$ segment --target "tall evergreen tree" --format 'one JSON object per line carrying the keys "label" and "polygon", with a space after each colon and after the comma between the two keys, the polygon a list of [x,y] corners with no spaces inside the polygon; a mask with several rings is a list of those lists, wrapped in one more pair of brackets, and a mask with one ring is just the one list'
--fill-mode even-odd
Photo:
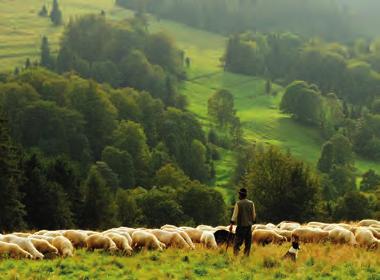
{"label": "tall evergreen tree", "polygon": [[86,190],[83,213],[82,222],[83,226],[90,228],[97,228],[95,229],[111,227],[117,225],[117,217],[116,219],[117,211],[115,202],[113,199],[112,194],[107,186],[105,181],[99,173],[96,166],[93,166],[90,170],[85,184]]}
{"label": "tall evergreen tree", "polygon": [[32,154],[28,159],[24,161],[24,172],[26,180],[21,187],[21,189],[25,194],[23,201],[26,207],[27,213],[26,219],[30,228],[38,228],[51,229],[68,228],[73,226],[72,215],[70,208],[70,202],[61,185],[56,182],[48,180],[45,173],[47,173],[41,158],[37,154]]}
{"label": "tall evergreen tree", "polygon": [[21,198],[21,194],[19,191],[19,186],[21,183],[22,177],[22,173],[19,166],[20,162],[17,151],[12,144],[7,125],[7,121],[0,115],[0,232],[20,229],[24,226],[24,222],[23,218],[25,214],[24,205],[20,202]]}
{"label": "tall evergreen tree", "polygon": [[49,42],[47,37],[45,36],[43,36],[41,43],[41,52],[40,63],[43,67],[50,68],[52,67],[52,58],[50,52]]}
{"label": "tall evergreen tree", "polygon": [[44,4],[38,14],[40,17],[47,17],[48,13],[46,5]]}
{"label": "tall evergreen tree", "polygon": [[50,18],[53,23],[53,24],[57,26],[62,24],[62,13],[59,7],[58,0],[53,0],[53,5],[52,9],[50,13]]}
{"label": "tall evergreen tree", "polygon": [[321,151],[321,155],[317,165],[318,169],[322,172],[327,173],[330,171],[333,166],[334,162],[334,148],[333,144],[329,141],[327,141],[323,146]]}

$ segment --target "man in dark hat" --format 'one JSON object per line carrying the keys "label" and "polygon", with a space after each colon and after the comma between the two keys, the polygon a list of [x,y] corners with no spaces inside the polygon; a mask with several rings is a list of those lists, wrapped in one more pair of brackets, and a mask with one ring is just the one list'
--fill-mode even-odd
{"label": "man in dark hat", "polygon": [[245,243],[244,254],[249,257],[251,247],[252,237],[252,225],[255,223],[256,219],[255,207],[253,202],[247,199],[247,191],[244,187],[239,190],[239,201],[235,205],[233,214],[231,219],[230,228],[230,232],[232,232],[233,225],[235,224],[237,225],[234,243],[234,254],[238,255],[241,246],[243,242]]}

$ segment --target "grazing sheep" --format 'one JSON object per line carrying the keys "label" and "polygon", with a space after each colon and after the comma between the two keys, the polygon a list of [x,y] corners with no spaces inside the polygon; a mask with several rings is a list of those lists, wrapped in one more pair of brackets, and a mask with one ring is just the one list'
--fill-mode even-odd
{"label": "grazing sheep", "polygon": [[53,238],[55,237],[62,236],[62,231],[49,231],[42,234],[44,236],[53,237]]}
{"label": "grazing sheep", "polygon": [[317,228],[302,227],[292,231],[292,237],[300,238],[299,239],[300,241],[306,243],[318,243],[328,241],[329,231],[322,230]]}
{"label": "grazing sheep", "polygon": [[193,243],[201,243],[201,238],[203,231],[198,229],[187,227],[181,227],[180,229],[187,233],[188,235],[191,239]]}
{"label": "grazing sheep", "polygon": [[11,234],[19,237],[23,237],[26,238],[30,236],[32,234],[29,233],[15,232]]}
{"label": "grazing sheep", "polygon": [[132,248],[135,249],[141,248],[159,250],[161,251],[166,248],[166,245],[162,243],[158,240],[156,236],[149,232],[145,231],[134,231],[132,235]]}
{"label": "grazing sheep", "polygon": [[32,238],[30,237],[27,239],[31,240],[32,243],[38,251],[45,255],[48,254],[53,254],[58,255],[58,250],[47,241],[42,239]]}
{"label": "grazing sheep", "polygon": [[202,231],[210,231],[214,232],[216,230],[212,227],[207,225],[199,225],[195,228]]}
{"label": "grazing sheep", "polygon": [[132,243],[132,239],[129,233],[126,231],[122,229],[116,228],[117,229],[112,229],[104,231],[102,234],[115,233],[123,236],[128,239],[128,244],[131,244]]}
{"label": "grazing sheep", "polygon": [[189,249],[191,247],[190,246],[178,232],[174,232],[166,231],[158,229],[153,229],[155,230],[150,230],[149,232],[156,236],[158,240],[166,245],[166,247],[173,247]]}
{"label": "grazing sheep", "polygon": [[358,226],[364,226],[379,225],[380,227],[380,221],[375,220],[371,219],[364,219],[366,220],[361,220],[358,224]]}
{"label": "grazing sheep", "polygon": [[342,228],[335,228],[329,232],[329,240],[333,243],[340,244],[344,244],[355,245],[356,243],[355,237],[353,233],[350,231],[346,229]]}
{"label": "grazing sheep", "polygon": [[215,238],[214,233],[210,231],[204,231],[202,234],[200,241],[201,241],[201,244],[207,248],[212,249],[217,249],[218,247]]}
{"label": "grazing sheep", "polygon": [[39,230],[41,231],[34,232],[33,235],[42,235],[50,231],[46,230]]}
{"label": "grazing sheep", "polygon": [[173,225],[167,224],[165,225],[160,228],[161,230],[174,229],[178,229],[178,227]]}
{"label": "grazing sheep", "polygon": [[117,252],[118,249],[114,241],[110,238],[101,234],[96,234],[89,236],[86,239],[87,250],[93,251],[95,249],[100,249],[109,251],[113,253]]}
{"label": "grazing sheep", "polygon": [[178,229],[167,229],[164,231],[174,232],[178,232],[191,248],[191,249],[195,249],[195,248],[194,244],[189,236],[185,231]]}
{"label": "grazing sheep", "polygon": [[75,230],[67,230],[63,232],[63,236],[70,240],[70,241],[74,247],[75,248],[82,248],[86,246],[86,241],[87,235],[82,232]]}
{"label": "grazing sheep", "polygon": [[256,224],[252,226],[252,231],[257,230],[268,230],[270,229],[266,227],[268,226],[261,224]]}
{"label": "grazing sheep", "polygon": [[323,229],[327,226],[330,225],[326,223],[311,221],[313,222],[308,222],[307,225],[309,227],[318,227],[322,229]]}
{"label": "grazing sheep", "polygon": [[380,239],[380,228],[375,228],[377,227],[369,226],[371,227],[366,228],[371,231],[375,238]]}
{"label": "grazing sheep", "polygon": [[292,233],[293,232],[288,230],[274,229],[275,232],[280,235],[286,238],[286,241],[289,242],[291,241]]}
{"label": "grazing sheep", "polygon": [[252,242],[257,244],[266,245],[272,243],[277,243],[282,244],[280,243],[286,242],[287,238],[280,235],[273,230],[263,229],[257,229],[252,232]]}
{"label": "grazing sheep", "polygon": [[33,259],[43,259],[44,257],[44,255],[37,250],[30,239],[13,235],[9,234],[11,235],[6,235],[2,236],[2,241],[15,244],[19,246],[24,250],[30,253],[33,257]]}
{"label": "grazing sheep", "polygon": [[52,245],[58,249],[59,254],[63,257],[69,257],[73,256],[73,253],[74,249],[72,244],[70,241],[70,240],[63,236],[56,236],[52,241]]}
{"label": "grazing sheep", "polygon": [[380,244],[380,241],[374,237],[374,236],[370,230],[366,228],[361,228],[357,230],[355,236],[356,242],[362,247],[364,247],[368,249],[372,249],[379,248]]}
{"label": "grazing sheep", "polygon": [[126,227],[118,227],[120,228],[115,228],[114,230],[126,232],[132,237],[132,235],[135,231],[139,231],[139,229]]}
{"label": "grazing sheep", "polygon": [[110,238],[115,244],[118,249],[123,253],[128,255],[132,255],[133,250],[129,243],[127,238],[124,236],[116,233],[112,233],[110,232],[103,235]]}
{"label": "grazing sheep", "polygon": [[0,241],[0,256],[3,255],[7,255],[13,258],[26,258],[33,259],[33,256],[28,252],[24,250],[19,246],[16,244]]}
{"label": "grazing sheep", "polygon": [[275,229],[278,227],[272,223],[268,223],[267,225],[266,223],[266,227],[269,229]]}
{"label": "grazing sheep", "polygon": [[52,242],[54,238],[52,237],[40,235],[30,235],[28,238],[38,239],[43,240],[45,240],[51,244],[52,244]]}
{"label": "grazing sheep", "polygon": [[88,230],[76,230],[79,232],[83,234],[87,237],[95,234],[99,234],[99,232]]}
{"label": "grazing sheep", "polygon": [[229,231],[229,226],[218,226],[214,228],[216,230],[214,231],[223,230]]}
{"label": "grazing sheep", "polygon": [[293,230],[298,228],[302,226],[298,223],[294,222],[288,222],[284,221],[279,224],[278,225],[277,227],[282,230],[284,230],[293,231]]}

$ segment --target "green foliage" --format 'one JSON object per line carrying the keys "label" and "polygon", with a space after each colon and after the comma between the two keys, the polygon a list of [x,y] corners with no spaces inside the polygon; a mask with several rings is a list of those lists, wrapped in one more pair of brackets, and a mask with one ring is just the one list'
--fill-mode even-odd
{"label": "green foliage", "polygon": [[356,178],[354,173],[351,167],[347,166],[343,166],[335,165],[334,166],[330,172],[329,175],[332,184],[332,188],[335,188],[338,197],[339,196],[343,195],[347,192],[354,191],[356,188]]}
{"label": "green foliage", "polygon": [[61,25],[62,23],[62,13],[59,7],[58,0],[53,0],[52,10],[51,10],[50,14],[50,18],[52,22],[55,26]]}
{"label": "green foliage", "polygon": [[302,81],[297,81],[292,83],[287,87],[284,95],[282,99],[280,107],[283,112],[291,114],[295,118],[300,121],[317,125],[319,125],[321,121],[322,101],[321,92],[312,85],[310,85]]}
{"label": "green foliage", "polygon": [[24,193],[24,197],[22,201],[25,206],[26,212],[26,220],[30,228],[43,228],[50,229],[69,228],[73,226],[72,213],[70,207],[71,205],[67,195],[64,191],[62,186],[57,182],[53,180],[49,180],[46,175],[46,168],[42,158],[36,154],[32,154],[24,161],[23,166],[25,179],[20,189]]}
{"label": "green foliage", "polygon": [[131,87],[141,90],[149,91],[153,96],[161,99],[168,105],[177,106],[177,89],[176,80],[184,77],[182,56],[180,52],[175,46],[172,40],[163,33],[152,35],[141,29],[139,24],[132,20],[125,21],[122,25],[109,22],[102,16],[90,15],[71,21],[65,30],[57,60],[57,71],[62,72],[74,70],[84,77],[90,77],[100,82],[108,83],[114,86]]}
{"label": "green foliage", "polygon": [[41,9],[38,13],[39,16],[42,17],[47,17],[48,15],[48,11],[46,5],[44,4]]}
{"label": "green foliage", "polygon": [[177,225],[185,223],[184,214],[181,206],[176,200],[173,194],[162,190],[154,189],[139,197],[138,204],[141,209],[143,215],[143,219],[142,223],[149,227],[159,227],[166,223],[169,223]]}
{"label": "green foliage", "polygon": [[167,164],[159,169],[156,173],[155,178],[155,184],[160,187],[168,186],[179,189],[185,187],[190,183],[190,179],[177,167],[171,164]]}
{"label": "green foliage", "polygon": [[51,155],[57,155],[66,154],[75,160],[88,160],[88,141],[84,129],[84,122],[82,116],[75,111],[65,108],[58,107],[55,103],[47,101],[38,101],[27,106],[21,114],[19,122],[16,127],[20,129],[20,142],[26,147],[37,147],[46,154]]}
{"label": "green foliage", "polygon": [[131,193],[125,190],[119,188],[116,192],[115,196],[115,200],[117,205],[118,213],[117,218],[123,226],[130,226],[138,224],[140,216],[140,210],[138,207],[136,200],[131,194]]}
{"label": "green foliage", "polygon": [[326,0],[322,0],[317,2],[307,2],[300,0],[288,0],[279,2],[275,0],[259,1],[249,1],[231,0],[227,2],[216,0],[201,1],[203,0],[185,0],[180,2],[173,0],[149,0],[142,2],[138,0],[117,0],[116,3],[121,6],[141,12],[142,11],[155,14],[159,18],[165,18],[183,23],[197,28],[225,34],[229,34],[248,30],[273,31],[278,31],[287,30],[306,35],[311,35],[318,34],[330,38],[336,38],[345,39],[353,33],[354,29],[349,20],[352,18],[347,9],[343,9],[340,3],[332,3]]}
{"label": "green foliage", "polygon": [[338,220],[360,220],[366,217],[371,217],[370,205],[368,200],[365,195],[359,192],[353,191],[351,192],[347,192],[342,198],[338,199],[337,205],[335,211],[334,218]]}
{"label": "green foliage", "polygon": [[135,186],[135,170],[132,157],[127,151],[121,150],[111,146],[107,146],[102,153],[102,160],[117,174],[120,181],[120,186],[124,188],[130,188]]}
{"label": "green foliage", "polygon": [[69,94],[69,99],[73,108],[83,115],[85,122],[84,130],[88,140],[95,159],[99,159],[103,148],[108,144],[111,139],[112,132],[116,125],[115,119],[116,113],[116,109],[106,96],[106,94],[98,85],[91,81],[78,81],[71,84],[74,89]]}
{"label": "green foliage", "polygon": [[163,139],[163,141],[169,152],[173,157],[174,160],[183,171],[192,179],[196,179],[205,182],[209,179],[207,156],[205,144],[205,137],[202,131],[200,124],[190,113],[181,111],[173,108],[168,108],[164,115],[162,124],[161,125],[160,134]]}
{"label": "green foliage", "polygon": [[83,198],[84,196],[83,187],[81,184],[81,180],[79,172],[77,165],[69,160],[64,156],[60,156],[55,158],[48,161],[46,173],[47,178],[49,181],[53,181],[60,185],[66,194],[72,214],[74,224],[79,224],[83,205]]}
{"label": "green foliage", "polygon": [[360,190],[363,191],[369,191],[377,189],[379,186],[380,188],[380,175],[377,174],[374,170],[370,169],[370,170],[363,174],[361,183],[360,184]]}
{"label": "green foliage", "polygon": [[106,181],[103,179],[96,166],[92,166],[88,174],[87,179],[85,183],[85,197],[83,209],[83,213],[82,222],[83,226],[90,228],[104,229],[109,228],[118,224],[117,217],[117,206],[113,199],[113,195],[109,186],[106,185]]}
{"label": "green foliage", "polygon": [[50,68],[54,67],[53,60],[50,53],[50,50],[48,38],[45,36],[43,36],[41,43],[41,53],[40,62],[41,66],[48,68]]}
{"label": "green foliage", "polygon": [[229,91],[225,90],[219,90],[210,97],[208,101],[208,114],[213,121],[218,125],[222,127],[232,123],[235,117],[236,112],[234,108],[234,102],[233,95]]}
{"label": "green foliage", "polygon": [[318,169],[322,172],[327,173],[331,171],[334,165],[351,167],[354,163],[354,156],[352,146],[348,138],[343,135],[339,133],[336,134],[328,141],[323,145],[320,158],[317,165]]}
{"label": "green foliage", "polygon": [[222,196],[218,191],[208,188],[210,187],[203,186],[197,183],[193,183],[191,186],[185,189],[180,193],[179,198],[184,214],[190,218],[191,218],[194,225],[200,224],[217,225],[226,223],[227,219],[226,206]]}
{"label": "green foliage", "polygon": [[94,166],[95,166],[98,173],[105,182],[106,186],[112,189],[112,190],[116,190],[119,186],[119,179],[117,175],[118,174],[115,174],[107,164],[107,163],[101,161],[97,161]]}
{"label": "green foliage", "polygon": [[21,201],[22,197],[19,189],[23,179],[20,164],[20,158],[19,153],[13,145],[10,136],[7,122],[3,117],[1,111],[0,120],[0,231],[9,231],[21,229],[24,225],[25,208]]}
{"label": "green foliage", "polygon": [[319,197],[320,185],[319,180],[303,162],[292,158],[290,154],[284,154],[274,147],[270,147],[266,151],[256,154],[250,169],[247,174],[246,181],[246,185],[249,190],[249,194],[256,204],[258,213],[258,219],[264,221],[272,221],[295,220],[304,221],[316,215],[316,208]]}
{"label": "green foliage", "polygon": [[334,162],[334,145],[329,141],[328,141],[322,146],[321,155],[317,165],[318,169],[322,172],[327,173],[332,169]]}
{"label": "green foliage", "polygon": [[129,153],[133,159],[133,165],[135,169],[136,175],[135,174],[136,183],[141,186],[145,186],[149,183],[147,181],[150,170],[149,169],[150,153],[149,148],[147,144],[147,140],[143,129],[141,125],[136,123],[132,121],[121,121],[118,126],[115,130],[113,134],[113,145],[120,150],[125,151]]}

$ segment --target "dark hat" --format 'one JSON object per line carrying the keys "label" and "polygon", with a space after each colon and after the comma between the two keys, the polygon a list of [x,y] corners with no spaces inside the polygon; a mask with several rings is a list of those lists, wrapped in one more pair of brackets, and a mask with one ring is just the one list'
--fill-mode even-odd
{"label": "dark hat", "polygon": [[247,189],[243,188],[242,187],[239,191],[239,194],[243,195],[247,195]]}

